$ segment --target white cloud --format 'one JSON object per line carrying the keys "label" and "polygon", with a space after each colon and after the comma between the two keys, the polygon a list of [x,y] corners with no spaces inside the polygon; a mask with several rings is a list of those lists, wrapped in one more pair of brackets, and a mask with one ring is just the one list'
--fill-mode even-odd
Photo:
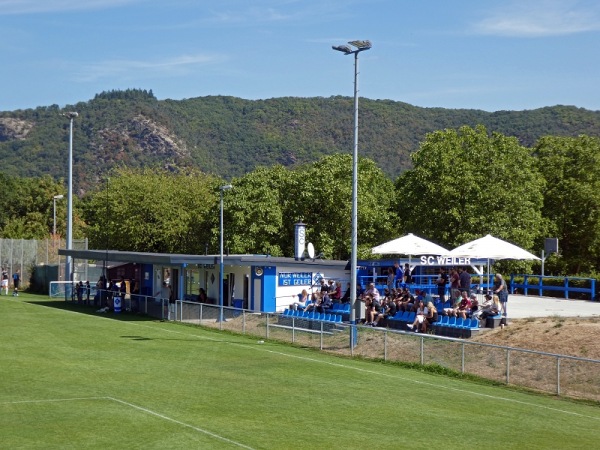
{"label": "white cloud", "polygon": [[122,6],[134,3],[138,3],[144,0],[0,0],[0,15],[25,14],[57,12],[97,9],[103,9]]}
{"label": "white cloud", "polygon": [[81,82],[92,82],[105,79],[114,80],[127,80],[143,78],[151,78],[168,76],[173,77],[186,75],[199,67],[222,62],[227,59],[224,55],[204,54],[196,55],[181,55],[161,60],[148,61],[138,60],[108,60],[87,65],[79,66],[78,69],[73,71],[75,80]]}
{"label": "white cloud", "polygon": [[482,34],[515,37],[538,37],[564,35],[600,30],[600,11],[596,2],[591,2],[556,0],[507,2],[502,9],[491,11],[488,16],[474,25],[475,32]]}

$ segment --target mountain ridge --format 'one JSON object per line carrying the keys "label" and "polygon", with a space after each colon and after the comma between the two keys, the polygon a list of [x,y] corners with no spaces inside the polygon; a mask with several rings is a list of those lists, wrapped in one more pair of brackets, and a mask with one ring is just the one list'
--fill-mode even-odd
{"label": "mountain ridge", "polygon": [[[80,114],[74,123],[74,191],[81,195],[93,188],[111,168],[121,165],[136,167],[156,166],[171,170],[192,167],[229,179],[240,176],[258,167],[279,164],[290,168],[317,160],[323,156],[335,153],[351,153],[353,146],[353,99],[349,97],[282,97],[263,100],[249,100],[228,96],[209,96],[178,100],[157,100],[151,91],[132,89],[99,93],[91,100],[62,108],[54,105],[32,109],[0,112],[0,172],[18,176],[36,176],[49,175],[55,178],[67,178],[68,120],[60,113],[74,109]],[[516,137],[523,146],[532,147],[541,136],[574,136],[581,135],[600,136],[600,111],[561,105],[530,110],[489,112],[472,109],[423,108],[397,101],[361,99],[359,109],[359,155],[373,159],[392,180],[411,167],[410,157],[429,132],[463,126],[484,125],[488,131]]]}

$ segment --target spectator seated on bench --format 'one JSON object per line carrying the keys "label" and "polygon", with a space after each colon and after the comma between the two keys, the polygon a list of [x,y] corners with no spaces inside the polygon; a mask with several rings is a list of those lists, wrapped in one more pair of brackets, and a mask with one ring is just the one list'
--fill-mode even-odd
{"label": "spectator seated on bench", "polygon": [[310,302],[307,290],[305,289],[304,288],[299,296],[298,301],[291,304],[290,303],[289,309],[294,310],[302,309],[303,310],[307,307]]}
{"label": "spectator seated on bench", "polygon": [[380,326],[380,323],[387,324],[388,318],[392,317],[396,314],[397,310],[396,304],[391,297],[385,297],[381,306],[381,310],[376,316],[373,322],[372,326],[375,327]]}
{"label": "spectator seated on bench", "polygon": [[458,305],[456,312],[456,317],[459,318],[466,319],[471,312],[471,304],[472,306],[471,300],[468,295],[467,291],[461,291],[461,299]]}
{"label": "spectator seated on bench", "polygon": [[313,292],[311,295],[311,300],[309,304],[304,308],[304,312],[308,312],[315,311],[317,307],[320,302],[320,292]]}
{"label": "spectator seated on bench", "polygon": [[485,298],[486,300],[477,311],[472,314],[472,317],[479,319],[486,319],[492,316],[498,315],[500,311],[500,307],[499,296],[495,295],[486,294]]}

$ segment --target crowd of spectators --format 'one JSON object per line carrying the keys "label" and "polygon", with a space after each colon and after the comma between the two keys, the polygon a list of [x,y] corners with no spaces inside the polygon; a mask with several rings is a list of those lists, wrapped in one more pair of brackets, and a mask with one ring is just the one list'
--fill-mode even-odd
{"label": "crowd of spectators", "polygon": [[350,284],[348,284],[346,293],[342,294],[342,282],[331,279],[328,280],[320,279],[320,286],[309,295],[307,290],[303,289],[297,301],[289,305],[289,309],[294,310],[302,309],[305,311],[313,311],[323,313],[332,309],[334,303],[348,303],[350,300]]}
{"label": "crowd of spectators", "polygon": [[[497,273],[492,291],[485,296],[485,302],[480,304],[477,295],[472,291],[471,276],[465,268],[452,268],[449,272],[442,266],[435,282],[437,289],[437,296],[435,300],[429,293],[419,289],[409,290],[411,279],[398,273],[406,273],[406,268],[404,272],[396,262],[395,269],[389,268],[387,275],[387,283],[381,296],[374,283],[370,283],[358,298],[365,304],[365,317],[358,322],[368,326],[381,326],[386,324],[386,319],[393,316],[398,312],[410,311],[416,314],[414,322],[408,327],[416,332],[427,332],[432,324],[442,315],[465,319],[470,318],[484,319],[502,313],[506,318],[506,305],[508,294],[507,286],[501,275]],[[400,279],[404,282],[400,285],[396,285]],[[446,295],[449,290],[449,296],[448,300]]]}
{"label": "crowd of spectators", "polygon": [[[437,287],[437,298],[419,288],[411,289],[412,275],[407,263],[403,269],[398,262],[387,270],[386,285],[380,291],[372,281],[364,289],[358,284],[356,288],[357,300],[364,302],[364,317],[359,317],[357,322],[362,325],[375,327],[388,325],[387,321],[399,312],[415,312],[415,320],[407,327],[415,332],[428,332],[441,315],[465,319],[470,318],[484,319],[502,313],[505,317],[508,292],[506,283],[500,274],[496,275],[494,287],[485,297],[485,301],[480,304],[477,295],[472,291],[471,276],[465,268],[452,268],[448,273],[445,267],[441,267],[435,283]],[[296,302],[292,303],[289,308],[294,310],[301,309],[323,313],[329,312],[334,303],[346,303],[350,301],[351,286],[348,282],[346,292],[342,295],[342,282],[322,279],[319,286],[310,294],[304,289]]]}

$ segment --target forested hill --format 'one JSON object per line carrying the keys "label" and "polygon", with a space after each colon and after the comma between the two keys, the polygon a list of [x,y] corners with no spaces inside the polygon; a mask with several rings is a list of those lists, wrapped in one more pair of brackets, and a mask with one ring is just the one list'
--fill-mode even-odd
{"label": "forested hill", "polygon": [[[228,179],[245,173],[257,167],[278,164],[289,166],[311,162],[326,154],[353,151],[353,99],[349,97],[314,98],[277,98],[265,100],[246,100],[232,97],[212,96],[176,101],[170,100],[158,101],[150,91],[127,90],[100,93],[92,100],[60,109],[57,105],[0,113],[0,172],[18,176],[37,176],[45,174],[67,178],[68,120],[60,113],[74,110],[80,114],[74,123],[74,174],[76,190],[80,194],[89,189],[114,165],[162,166],[170,170],[192,166]],[[565,106],[548,107],[534,110],[493,112],[416,107],[401,102],[360,98],[360,154],[372,159],[393,179],[410,166],[410,155],[430,131],[482,124],[489,130],[516,137],[523,145],[532,146],[540,136],[576,136],[582,134],[600,137],[600,112]]]}

